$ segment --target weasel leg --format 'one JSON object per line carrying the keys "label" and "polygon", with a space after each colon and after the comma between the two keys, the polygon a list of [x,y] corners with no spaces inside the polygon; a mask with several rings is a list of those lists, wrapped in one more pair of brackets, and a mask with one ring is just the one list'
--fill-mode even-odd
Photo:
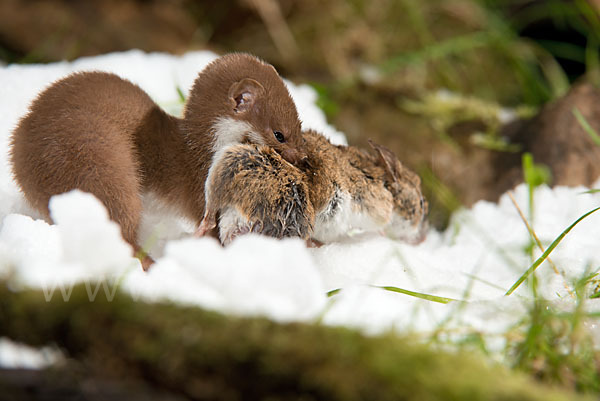
{"label": "weasel leg", "polygon": [[154,259],[145,251],[138,245],[137,244],[134,248],[134,256],[138,259],[139,259],[142,265],[144,271],[148,271],[151,266],[155,263]]}

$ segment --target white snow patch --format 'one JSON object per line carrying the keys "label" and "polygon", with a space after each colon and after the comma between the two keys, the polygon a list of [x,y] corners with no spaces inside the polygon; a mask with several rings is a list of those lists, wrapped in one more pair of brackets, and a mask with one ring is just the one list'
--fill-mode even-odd
{"label": "white snow patch", "polygon": [[58,349],[50,347],[44,347],[38,349],[14,342],[4,337],[0,337],[0,368],[9,369],[42,369],[50,366],[62,361],[64,358],[62,354]]}
{"label": "white snow patch", "polygon": [[141,296],[150,300],[169,299],[188,304],[195,304],[230,313],[245,315],[265,315],[279,321],[307,320],[316,319],[326,304],[326,293],[320,276],[303,242],[297,239],[289,239],[282,241],[250,235],[237,239],[227,248],[221,247],[216,240],[205,238],[201,239],[191,238],[171,242],[167,245],[164,257],[145,274],[139,270],[126,277],[122,287],[137,297]]}

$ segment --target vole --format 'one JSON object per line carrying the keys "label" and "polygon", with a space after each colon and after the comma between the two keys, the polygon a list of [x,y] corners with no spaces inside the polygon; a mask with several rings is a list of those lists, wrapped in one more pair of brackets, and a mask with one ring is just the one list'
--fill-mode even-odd
{"label": "vole", "polygon": [[[101,72],[85,72],[75,73],[51,85],[32,102],[28,114],[23,117],[12,134],[10,156],[15,178],[29,203],[48,217],[48,201],[51,196],[75,189],[92,193],[104,203],[112,220],[120,225],[124,239],[132,245],[136,253],[141,251],[137,238],[142,208],[141,195],[148,191],[154,193],[198,224],[205,214],[204,184],[215,154],[235,143],[245,142],[269,146],[289,162],[295,163],[306,157],[297,110],[281,78],[272,66],[251,55],[238,53],[223,56],[210,63],[196,78],[187,101],[182,119],[167,114],[138,86],[113,74]],[[153,262],[148,256],[141,260],[145,268]]]}
{"label": "vole", "polygon": [[201,236],[218,226],[221,243],[227,244],[240,234],[255,232],[275,237],[299,237],[311,242],[330,243],[346,237],[354,229],[370,232],[383,232],[392,238],[414,243],[422,242],[427,229],[427,202],[421,192],[419,177],[401,163],[389,149],[369,141],[376,156],[351,146],[335,146],[315,130],[304,133],[308,158],[301,166],[293,166],[267,147],[241,144],[228,148],[220,154],[209,174],[206,189],[207,208],[198,232]]}
{"label": "vole", "polygon": [[206,185],[206,206],[205,215],[197,234],[201,236],[209,232],[218,225],[219,238],[224,245],[228,244],[237,236],[252,232],[279,238],[286,237],[297,237],[308,239],[313,229],[314,217],[314,209],[310,200],[310,192],[303,172],[287,162],[268,146],[241,144],[225,148],[215,159],[215,163],[209,173]]}

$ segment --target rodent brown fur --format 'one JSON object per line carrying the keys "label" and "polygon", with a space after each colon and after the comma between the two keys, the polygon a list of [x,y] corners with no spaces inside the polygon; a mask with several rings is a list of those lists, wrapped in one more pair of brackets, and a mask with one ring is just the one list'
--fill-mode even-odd
{"label": "rodent brown fur", "polygon": [[240,144],[226,149],[209,175],[206,214],[200,229],[201,232],[209,231],[216,227],[219,213],[222,219],[229,213],[223,213],[230,207],[243,214],[239,217],[234,211],[231,218],[236,220],[234,230],[226,232],[221,230],[221,242],[226,245],[239,235],[254,232],[278,238],[287,237],[297,237],[308,239],[312,232],[315,213],[310,198],[310,193],[303,172],[288,163],[269,147],[246,144]]}
{"label": "rodent brown fur", "polygon": [[[244,54],[231,54],[217,59],[200,72],[190,93],[182,120],[167,114],[138,86],[113,74],[100,72],[75,73],[51,85],[34,100],[27,115],[22,118],[12,135],[10,156],[16,180],[30,204],[49,218],[48,203],[51,196],[75,189],[93,193],[107,207],[110,217],[120,225],[124,239],[140,252],[137,238],[142,209],[141,195],[147,191],[155,192],[168,203],[179,208],[184,215],[199,224],[204,214],[204,184],[216,147],[238,142],[257,143],[270,146],[292,163],[305,157],[298,116],[295,106],[283,82],[273,67],[252,56]],[[214,128],[218,118],[226,118],[226,131]],[[275,138],[273,130],[285,134],[284,144]],[[146,268],[152,261],[147,257],[142,262]]]}
{"label": "rodent brown fur", "polygon": [[308,152],[306,163],[296,167],[282,160],[280,156],[268,148],[243,144],[230,147],[216,157],[215,164],[208,177],[206,215],[200,226],[199,235],[218,227],[222,243],[229,243],[235,236],[250,232],[256,232],[275,237],[298,237],[323,243],[335,241],[344,238],[353,229],[368,231],[383,231],[391,237],[413,243],[420,242],[424,237],[426,230],[427,203],[421,193],[419,177],[401,164],[391,151],[374,143],[370,143],[377,155],[370,154],[355,147],[333,145],[322,135],[314,131],[307,131],[304,135]]}

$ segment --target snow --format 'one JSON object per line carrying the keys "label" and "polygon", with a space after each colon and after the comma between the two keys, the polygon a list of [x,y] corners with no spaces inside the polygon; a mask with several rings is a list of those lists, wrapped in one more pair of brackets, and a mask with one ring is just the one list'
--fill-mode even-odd
{"label": "snow", "polygon": [[[192,237],[193,226],[148,196],[140,236],[158,262],[146,274],[137,260],[131,257],[131,247],[120,238],[118,227],[108,219],[106,210],[93,196],[77,191],[54,197],[49,206],[55,224],[49,224],[27,206],[11,175],[8,159],[8,137],[36,94],[50,83],[76,70],[109,70],[138,84],[171,113],[181,113],[177,87],[186,95],[197,73],[217,55],[209,52],[194,52],[179,56],[131,51],[54,64],[0,66],[0,276],[10,277],[12,287],[41,287],[47,296],[69,296],[69,287],[76,282],[103,282],[90,296],[113,296],[116,282],[136,299],[173,301],[237,315],[266,316],[279,322],[300,321],[357,327],[368,333],[387,331],[429,333],[442,326],[456,333],[480,332],[496,349],[502,346],[497,337],[520,321],[533,294],[525,282],[511,297],[503,295],[533,262],[526,249],[530,242],[528,232],[507,194],[497,203],[480,201],[470,209],[456,212],[446,232],[430,231],[424,243],[414,246],[375,236],[355,236],[344,242],[309,249],[298,239],[277,240],[251,235],[241,237],[224,249],[214,239]],[[573,282],[598,269],[600,258],[597,246],[600,235],[600,211],[579,223],[550,256],[558,269],[558,275],[546,261],[537,270],[539,295],[566,309],[574,307]],[[533,225],[545,248],[579,216],[600,205],[600,193],[585,194],[586,188],[540,187],[535,191]],[[324,114],[315,106],[316,94],[310,87],[287,82],[305,127],[322,131],[336,143],[345,143],[345,136],[327,123]],[[376,286],[391,286],[406,290],[466,301],[443,304],[384,290]],[[0,339],[0,365],[15,366],[20,347]],[[523,184],[513,191],[518,204],[527,214],[528,190]],[[589,309],[600,310],[597,298],[586,301]],[[45,366],[40,362],[27,363],[29,356],[22,359],[27,366]],[[328,299],[327,291],[343,289]],[[536,248],[534,258],[542,253]]]}
{"label": "snow", "polygon": [[0,368],[9,369],[42,369],[61,362],[65,359],[62,354],[57,348],[45,347],[38,349],[21,344],[16,343],[8,339],[0,337]]}

